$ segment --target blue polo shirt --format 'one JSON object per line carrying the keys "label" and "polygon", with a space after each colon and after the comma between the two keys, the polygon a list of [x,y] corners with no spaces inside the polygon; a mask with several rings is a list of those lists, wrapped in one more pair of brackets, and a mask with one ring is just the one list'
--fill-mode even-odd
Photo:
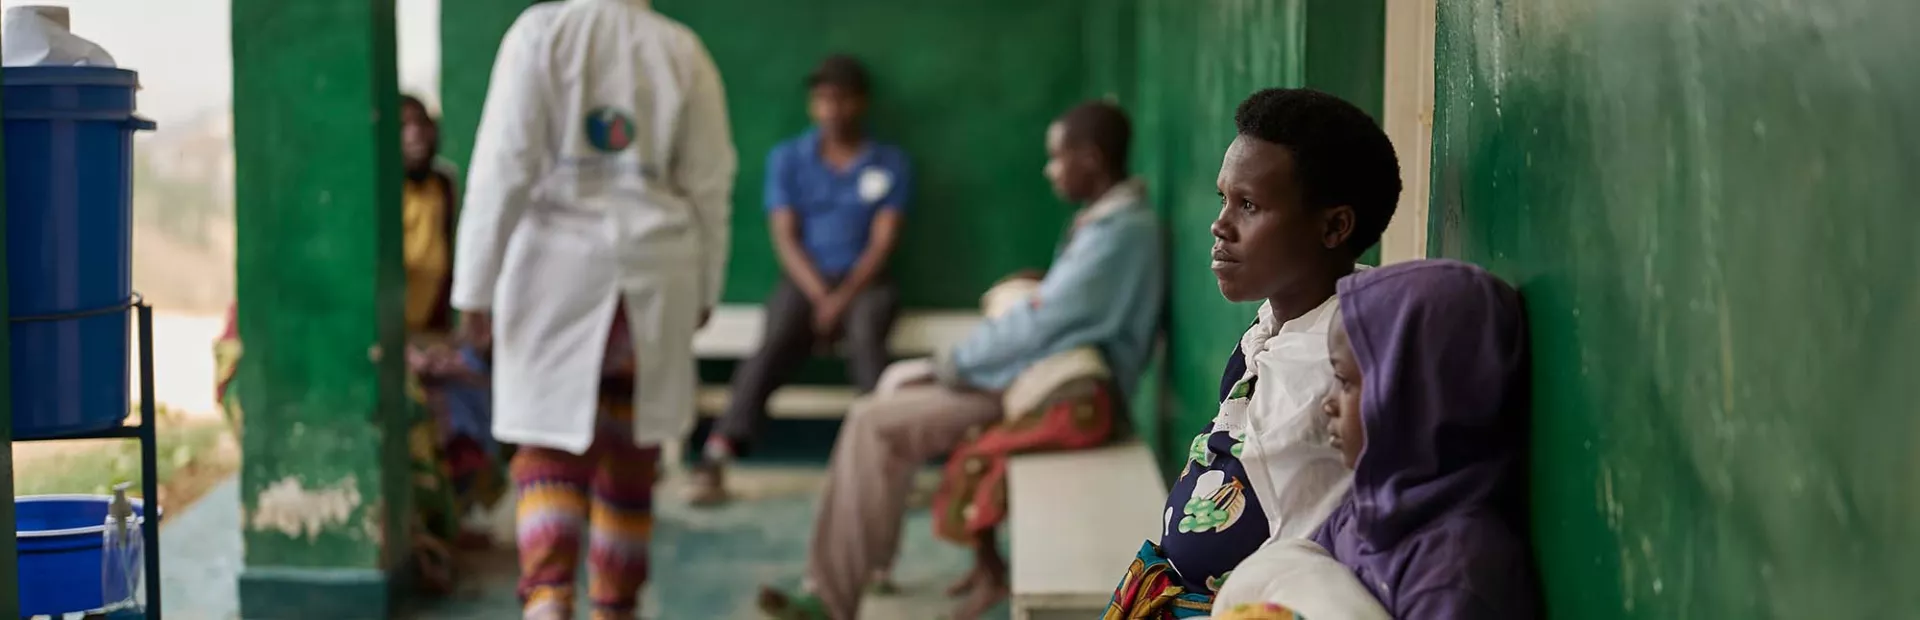
{"label": "blue polo shirt", "polygon": [[812,130],[775,147],[769,154],[764,193],[767,212],[784,207],[791,208],[798,218],[802,244],[821,276],[831,279],[843,278],[853,267],[869,243],[872,219],[881,209],[904,210],[911,185],[911,171],[906,155],[896,147],[871,141],[846,169],[835,169],[820,156],[820,132]]}

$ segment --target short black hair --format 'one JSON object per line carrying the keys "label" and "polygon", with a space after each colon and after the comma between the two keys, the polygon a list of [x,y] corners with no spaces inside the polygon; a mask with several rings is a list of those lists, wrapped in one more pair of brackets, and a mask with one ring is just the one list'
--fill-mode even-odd
{"label": "short black hair", "polygon": [[417,97],[409,94],[401,94],[399,100],[400,106],[403,111],[407,108],[411,107],[417,110],[430,122],[434,122],[431,113],[423,101]]}
{"label": "short black hair", "polygon": [[1109,172],[1118,177],[1124,177],[1128,166],[1131,136],[1131,125],[1127,114],[1115,104],[1104,101],[1089,101],[1076,106],[1061,115],[1057,121],[1064,128],[1063,139],[1068,144],[1087,144],[1092,146],[1100,153],[1106,164]]}
{"label": "short black hair", "polygon": [[1349,102],[1332,95],[1309,89],[1268,89],[1254,93],[1238,106],[1234,118],[1239,135],[1283,146],[1293,154],[1296,178],[1301,185],[1306,206],[1322,209],[1348,204],[1354,211],[1356,224],[1345,245],[1357,256],[1378,243],[1394,213],[1402,186],[1397,159],[1392,143],[1374,119]]}
{"label": "short black hair", "polygon": [[824,85],[834,86],[862,96],[868,95],[870,86],[869,75],[864,65],[857,59],[850,55],[836,54],[825,58],[817,68],[809,74],[806,83],[808,89]]}

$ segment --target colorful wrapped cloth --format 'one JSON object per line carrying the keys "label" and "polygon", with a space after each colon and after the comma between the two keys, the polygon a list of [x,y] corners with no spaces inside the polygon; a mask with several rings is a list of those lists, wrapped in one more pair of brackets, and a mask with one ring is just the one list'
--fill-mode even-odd
{"label": "colorful wrapped cloth", "polygon": [[[1007,514],[1006,477],[1010,457],[1018,453],[1083,449],[1104,445],[1116,435],[1118,399],[1107,364],[1097,348],[1081,347],[1049,356],[1023,370],[1002,396],[1004,419],[979,429],[952,451],[944,470],[941,485],[933,499],[936,535],[958,544],[969,545],[1000,524]],[[996,317],[1017,306],[1038,304],[1038,281],[1015,279],[996,284],[982,298],[986,316]]]}
{"label": "colorful wrapped cloth", "polygon": [[1098,380],[1082,380],[1065,386],[1039,408],[982,429],[952,452],[943,472],[941,484],[933,499],[934,527],[939,537],[965,546],[1000,524],[1007,514],[1006,476],[1011,455],[1027,452],[1082,449],[1103,445],[1115,434],[1115,393],[1110,383]]}
{"label": "colorful wrapped cloth", "polygon": [[428,522],[437,533],[453,537],[458,534],[457,520],[478,508],[491,505],[506,491],[497,448],[490,431],[490,370],[482,356],[471,348],[440,342],[410,345],[408,352],[408,393],[421,418],[414,428],[412,443],[417,488],[428,494],[419,503],[436,518]]}
{"label": "colorful wrapped cloth", "polygon": [[232,432],[237,439],[242,431],[243,415],[238,397],[233,388],[233,382],[243,350],[237,329],[237,304],[230,306],[227,312],[225,329],[213,346],[214,357],[216,366],[216,401],[220,405]]}
{"label": "colorful wrapped cloth", "polygon": [[1208,594],[1187,592],[1177,584],[1171,563],[1164,557],[1158,546],[1145,541],[1116,589],[1102,620],[1170,620],[1207,617],[1211,612],[1213,600]]}

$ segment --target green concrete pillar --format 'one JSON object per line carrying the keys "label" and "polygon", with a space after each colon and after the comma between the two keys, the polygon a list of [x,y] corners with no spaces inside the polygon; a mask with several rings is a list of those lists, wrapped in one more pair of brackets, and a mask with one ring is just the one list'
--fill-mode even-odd
{"label": "green concrete pillar", "polygon": [[409,546],[406,528],[410,509],[404,413],[399,131],[393,0],[232,0],[239,328],[246,350],[237,379],[245,414],[242,479],[246,565],[239,584],[242,616],[251,620],[287,618],[383,618]]}
{"label": "green concrete pillar", "polygon": [[441,92],[442,112],[441,125],[442,155],[457,165],[463,174],[468,165],[498,47],[504,34],[523,11],[537,1],[533,0],[464,0],[456,6],[448,2],[441,11]]}

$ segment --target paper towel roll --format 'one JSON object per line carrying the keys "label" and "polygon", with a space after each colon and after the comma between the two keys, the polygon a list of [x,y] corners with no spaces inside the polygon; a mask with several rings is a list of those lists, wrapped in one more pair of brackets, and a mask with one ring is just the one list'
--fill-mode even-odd
{"label": "paper towel roll", "polygon": [[5,10],[4,23],[0,25],[0,64],[10,67],[29,66],[71,66],[114,67],[115,63],[112,57],[99,45],[73,34],[70,30],[70,13],[66,7],[50,6],[19,6]]}

